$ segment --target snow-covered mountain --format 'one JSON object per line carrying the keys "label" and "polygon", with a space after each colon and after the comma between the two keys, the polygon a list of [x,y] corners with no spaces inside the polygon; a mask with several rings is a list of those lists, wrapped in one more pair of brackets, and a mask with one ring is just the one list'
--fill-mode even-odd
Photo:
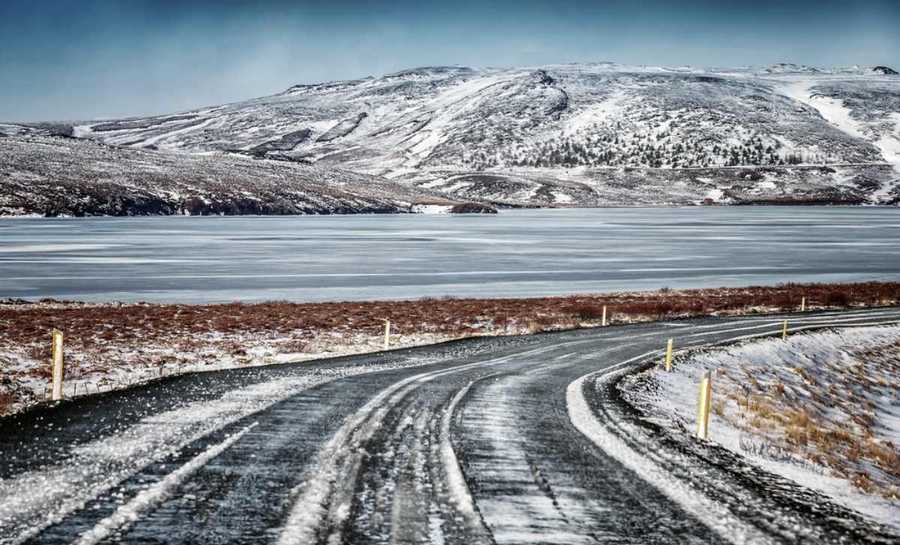
{"label": "snow-covered mountain", "polygon": [[378,176],[459,199],[518,205],[677,204],[704,202],[804,202],[897,203],[900,199],[900,77],[890,67],[825,69],[783,63],[760,69],[712,69],[645,67],[600,63],[505,69],[477,69],[462,67],[426,67],[365,79],[296,86],[269,97],[164,116],[37,127],[0,126],[7,133],[50,131],[120,146],[191,153],[217,152],[331,167]]}

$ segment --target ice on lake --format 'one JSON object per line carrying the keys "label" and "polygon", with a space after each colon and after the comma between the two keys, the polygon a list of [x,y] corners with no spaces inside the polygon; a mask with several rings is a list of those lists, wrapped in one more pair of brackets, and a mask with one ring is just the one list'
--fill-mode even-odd
{"label": "ice on lake", "polygon": [[734,286],[791,282],[826,282],[900,278],[900,209],[835,207],[694,207],[676,208],[513,210],[494,216],[415,215],[266,217],[170,217],[61,219],[12,219],[0,221],[0,297],[207,302],[283,299],[303,301],[418,298],[428,296],[532,296],[661,288]]}

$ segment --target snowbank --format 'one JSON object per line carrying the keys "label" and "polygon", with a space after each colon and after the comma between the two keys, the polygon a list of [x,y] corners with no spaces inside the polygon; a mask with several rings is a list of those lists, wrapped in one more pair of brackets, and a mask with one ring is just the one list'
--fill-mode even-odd
{"label": "snowbank", "polygon": [[790,337],[787,341],[768,339],[717,350],[694,353],[682,358],[670,374],[656,368],[624,380],[622,387],[631,402],[660,417],[659,423],[681,433],[693,433],[700,376],[709,369],[713,373],[713,414],[711,418],[711,440],[743,456],[764,469],[826,494],[831,499],[893,528],[900,528],[900,365],[900,326],[850,329]]}

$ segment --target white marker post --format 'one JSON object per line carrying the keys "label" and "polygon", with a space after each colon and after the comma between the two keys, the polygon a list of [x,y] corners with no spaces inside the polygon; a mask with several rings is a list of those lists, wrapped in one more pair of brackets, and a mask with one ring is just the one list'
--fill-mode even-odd
{"label": "white marker post", "polygon": [[605,327],[607,324],[607,307],[605,304],[602,308],[602,316],[601,325]]}
{"label": "white marker post", "polygon": [[55,328],[52,332],[52,379],[51,400],[56,401],[63,399],[64,359],[63,354],[63,333]]}
{"label": "white marker post", "polygon": [[390,320],[386,319],[385,318],[384,347],[385,350],[389,349],[390,343]]}
{"label": "white marker post", "polygon": [[788,336],[788,321],[784,320],[783,324],[782,337],[783,340],[786,340]]}
{"label": "white marker post", "polygon": [[805,296],[801,298],[801,306],[800,310],[801,312],[805,312],[806,308],[806,300]]}
{"label": "white marker post", "polygon": [[711,379],[710,372],[706,371],[703,375],[701,381],[698,403],[697,424],[697,429],[696,434],[698,439],[705,440],[708,438],[709,430],[709,423],[711,404]]}
{"label": "white marker post", "polygon": [[669,338],[667,344],[665,359],[665,368],[667,372],[671,372],[672,368],[673,346],[673,339]]}

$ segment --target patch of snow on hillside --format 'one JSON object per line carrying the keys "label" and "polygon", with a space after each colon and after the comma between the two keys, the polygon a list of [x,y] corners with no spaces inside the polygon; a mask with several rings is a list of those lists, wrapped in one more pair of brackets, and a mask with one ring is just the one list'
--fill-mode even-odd
{"label": "patch of snow on hillside", "polygon": [[890,117],[893,122],[893,130],[887,134],[882,134],[880,138],[875,144],[881,151],[886,160],[893,165],[894,170],[898,173],[898,178],[891,183],[886,183],[878,190],[872,194],[871,199],[875,202],[879,202],[883,200],[888,200],[900,184],[900,113],[893,113]]}
{"label": "patch of snow on hillside", "polygon": [[452,207],[449,205],[415,205],[411,208],[413,213],[426,214],[447,214]]}
{"label": "patch of snow on hillside", "polygon": [[724,196],[724,191],[721,189],[710,189],[706,194],[706,198],[717,202],[722,200]]}
{"label": "patch of snow on hillside", "polygon": [[474,107],[477,103],[479,95],[486,89],[503,81],[508,78],[503,76],[489,76],[484,78],[462,81],[453,88],[443,93],[429,103],[429,107],[433,116],[427,127],[422,130],[409,140],[414,144],[407,149],[418,158],[423,159],[433,152],[449,133],[446,129],[453,121],[458,113],[468,107]]}
{"label": "patch of snow on hillside", "polygon": [[72,134],[74,138],[89,138],[93,133],[93,129],[91,125],[74,125]]}
{"label": "patch of snow on hillside", "polygon": [[553,194],[554,202],[558,204],[573,204],[574,200],[571,195],[558,191],[554,191]]}
{"label": "patch of snow on hillside", "polygon": [[[849,135],[872,143],[880,152],[885,161],[891,163],[895,171],[900,173],[900,113],[892,113],[890,117],[893,121],[893,130],[886,133],[881,133],[866,126],[852,117],[850,109],[845,106],[843,101],[835,98],[817,95],[811,91],[812,81],[798,81],[784,85],[782,89],[785,95],[813,107],[830,123]],[[896,186],[900,184],[900,178],[890,183],[886,183],[877,191],[870,196],[870,200],[877,203],[887,198],[893,193]]]}
{"label": "patch of snow on hillside", "polygon": [[882,134],[880,139],[874,144],[881,150],[886,160],[891,163],[898,172],[900,172],[900,113],[891,113],[890,118],[893,126],[893,130],[889,132]]}
{"label": "patch of snow on hillside", "polygon": [[573,135],[584,130],[604,124],[622,112],[622,107],[626,97],[624,90],[618,89],[614,94],[604,101],[589,105],[577,114],[569,119],[563,130],[564,134],[568,136]]}
{"label": "patch of snow on hillside", "polygon": [[161,133],[145,139],[140,143],[140,147],[155,146],[175,150],[181,148],[181,143],[177,137],[186,133],[193,133],[204,129],[216,121],[216,118],[210,118],[197,125],[189,125],[183,128]]}
{"label": "patch of snow on hillside", "polygon": [[820,96],[811,93],[812,81],[796,81],[785,85],[782,89],[785,95],[793,99],[810,106],[817,110],[823,118],[844,132],[857,138],[866,139],[860,124],[850,117],[850,110],[844,106],[843,101],[828,97]]}

